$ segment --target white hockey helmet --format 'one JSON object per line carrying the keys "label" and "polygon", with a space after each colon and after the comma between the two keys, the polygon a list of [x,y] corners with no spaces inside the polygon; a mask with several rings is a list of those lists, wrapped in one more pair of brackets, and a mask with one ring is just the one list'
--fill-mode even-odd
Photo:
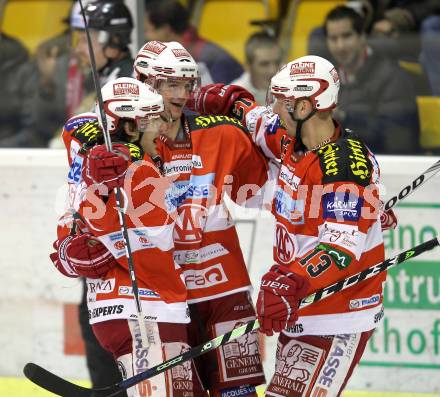
{"label": "white hockey helmet", "polygon": [[141,48],[136,57],[134,64],[134,71],[138,80],[148,82],[158,90],[161,81],[172,80],[186,80],[190,82],[190,92],[193,92],[200,87],[200,79],[198,65],[188,51],[179,42],[171,42],[149,41]]}
{"label": "white hockey helmet", "polygon": [[[121,120],[130,120],[135,122],[137,127],[140,132],[144,132],[149,120],[161,117],[165,119],[169,119],[165,112],[163,99],[161,95],[151,87],[133,78],[127,77],[121,77],[106,83],[101,90],[108,132],[113,133],[119,128]],[[102,128],[102,122],[98,103],[96,103],[96,112],[98,115],[99,122]]]}
{"label": "white hockey helmet", "polygon": [[321,112],[331,110],[337,105],[340,82],[338,74],[334,66],[327,60],[318,56],[308,55],[296,59],[288,63],[281,68],[278,73],[272,77],[268,95],[267,104],[271,105],[276,97],[287,99],[292,99],[309,98],[317,112]]}

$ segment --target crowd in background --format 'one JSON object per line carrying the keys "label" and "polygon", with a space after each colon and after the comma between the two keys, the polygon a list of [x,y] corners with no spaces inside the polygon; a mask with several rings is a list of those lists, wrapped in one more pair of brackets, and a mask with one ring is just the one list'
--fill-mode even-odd
{"label": "crowd in background", "polygon": [[[438,149],[420,147],[420,116],[416,100],[417,96],[440,96],[440,3],[436,0],[364,0],[351,1],[330,11],[321,26],[316,26],[308,39],[308,53],[326,57],[337,66],[341,81],[340,103],[334,114],[344,127],[352,129],[363,138],[376,154],[436,154]],[[77,3],[72,2],[72,10],[63,33],[44,42],[31,54],[18,39],[0,30],[0,84],[2,91],[0,98],[0,147],[58,147],[60,131],[64,121],[75,113],[91,110],[95,95],[90,71],[84,27]],[[183,3],[173,0],[144,0],[144,40],[177,41],[186,47],[200,65],[202,84],[215,82],[241,85],[252,93],[260,104],[264,104],[267,90],[271,78],[285,60],[278,32],[286,10],[286,1],[280,0],[279,17],[250,36],[243,46],[245,63],[243,65],[217,43],[204,39],[190,23],[192,1]],[[129,49],[129,37],[133,24],[131,20],[116,33],[105,26],[90,26],[101,84],[112,77],[131,74],[132,55]],[[111,35],[112,41],[102,40],[102,34]],[[407,68],[408,64],[418,66],[417,70]],[[7,6],[2,0],[0,7]],[[117,3],[124,0],[111,0]]]}

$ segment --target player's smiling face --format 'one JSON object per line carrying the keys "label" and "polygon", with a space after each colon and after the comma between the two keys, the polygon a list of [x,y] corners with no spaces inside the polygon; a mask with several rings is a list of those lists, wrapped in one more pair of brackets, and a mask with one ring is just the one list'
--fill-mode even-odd
{"label": "player's smiling face", "polygon": [[163,96],[164,100],[165,106],[171,113],[173,120],[177,120],[182,115],[183,109],[191,95],[193,88],[193,83],[192,79],[169,78],[158,83],[157,88],[159,93]]}

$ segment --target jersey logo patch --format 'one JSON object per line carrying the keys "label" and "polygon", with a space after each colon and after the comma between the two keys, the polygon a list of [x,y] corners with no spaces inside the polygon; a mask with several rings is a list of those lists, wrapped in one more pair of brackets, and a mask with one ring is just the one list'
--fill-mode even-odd
{"label": "jersey logo patch", "polygon": [[324,353],[323,349],[308,344],[291,338],[287,343],[283,344],[278,341],[276,356],[276,363],[275,372],[271,381],[267,389],[268,394],[279,397],[290,396],[303,396],[310,395],[309,390],[312,386],[312,381],[316,378],[316,374],[320,367]]}
{"label": "jersey logo patch", "polygon": [[278,189],[275,194],[274,199],[274,207],[277,214],[282,217],[288,220],[292,224],[304,224],[304,215],[305,205],[304,200],[295,200],[290,197],[284,190]]}
{"label": "jersey logo patch", "polygon": [[323,175],[323,183],[346,182],[352,181],[359,185],[364,187],[369,185],[373,169],[372,163],[369,157],[367,148],[362,142],[356,139],[348,138],[342,138],[335,142],[325,145],[317,151],[320,161],[320,165]]}
{"label": "jersey logo patch", "polygon": [[276,252],[278,259],[278,261],[284,264],[288,264],[293,261],[296,256],[296,245],[294,242],[293,238],[289,233],[286,227],[280,223],[277,223],[276,228]]}
{"label": "jersey logo patch", "polygon": [[203,236],[203,231],[205,227],[207,216],[207,209],[201,205],[193,204],[184,204],[179,209],[179,215],[176,221],[174,231],[174,239],[176,243],[186,244],[201,243]]}
{"label": "jersey logo patch", "polygon": [[233,117],[225,116],[219,116],[221,115],[215,116],[210,115],[208,116],[197,116],[195,117],[187,116],[187,119],[190,125],[190,131],[196,130],[198,129],[215,127],[219,125],[232,125],[239,128],[248,134],[248,130],[246,128],[240,121]]}
{"label": "jersey logo patch", "polygon": [[93,122],[98,121],[96,117],[91,116],[89,117],[80,117],[72,119],[71,119],[66,123],[64,127],[66,131],[71,132],[76,129],[80,126],[84,124],[89,122]]}
{"label": "jersey logo patch", "polygon": [[348,267],[351,263],[352,259],[349,254],[346,253],[341,250],[325,244],[318,244],[317,249],[324,251],[325,251],[333,258],[336,265],[340,270],[342,270]]}
{"label": "jersey logo patch", "polygon": [[98,136],[102,134],[98,121],[94,120],[95,121],[90,121],[83,124],[75,130],[71,135],[76,138],[83,144],[91,144],[95,143]]}
{"label": "jersey logo patch", "polygon": [[361,210],[364,199],[354,194],[346,192],[334,192],[325,194],[324,195],[322,200],[323,214],[323,219],[336,219],[339,221],[358,221],[361,215]]}

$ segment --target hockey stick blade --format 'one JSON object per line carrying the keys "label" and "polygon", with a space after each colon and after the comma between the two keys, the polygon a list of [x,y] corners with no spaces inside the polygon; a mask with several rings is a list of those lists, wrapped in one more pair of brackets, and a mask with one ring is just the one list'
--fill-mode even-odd
{"label": "hockey stick blade", "polygon": [[[29,362],[24,369],[24,373],[27,378],[39,386],[57,395],[65,397],[88,397],[97,396],[114,397],[130,387],[178,365],[187,360],[195,358],[258,328],[259,324],[258,320],[254,320],[223,335],[217,337],[203,344],[199,345],[180,355],[116,384],[100,389],[88,389],[65,380],[35,364]],[[420,244],[380,263],[370,267],[356,274],[317,291],[300,302],[300,307],[304,307],[323,299],[363,281],[432,249],[440,245],[439,239],[437,237]]]}
{"label": "hockey stick blade", "polygon": [[107,387],[103,389],[89,389],[70,382],[64,379],[36,364],[32,363],[27,363],[23,370],[25,376],[31,381],[37,385],[59,396],[68,397],[89,397],[93,396],[96,397],[101,396],[103,397],[110,392],[118,390],[115,386]]}
{"label": "hockey stick blade", "polygon": [[27,378],[37,385],[59,396],[66,397],[97,397],[95,396],[110,397],[117,396],[126,389],[176,366],[190,359],[197,357],[210,351],[260,327],[257,319],[247,323],[225,334],[219,336],[203,344],[199,345],[176,357],[170,359],[132,377],[110,386],[104,388],[92,389],[83,387],[70,382],[33,363],[26,364],[23,371]]}

